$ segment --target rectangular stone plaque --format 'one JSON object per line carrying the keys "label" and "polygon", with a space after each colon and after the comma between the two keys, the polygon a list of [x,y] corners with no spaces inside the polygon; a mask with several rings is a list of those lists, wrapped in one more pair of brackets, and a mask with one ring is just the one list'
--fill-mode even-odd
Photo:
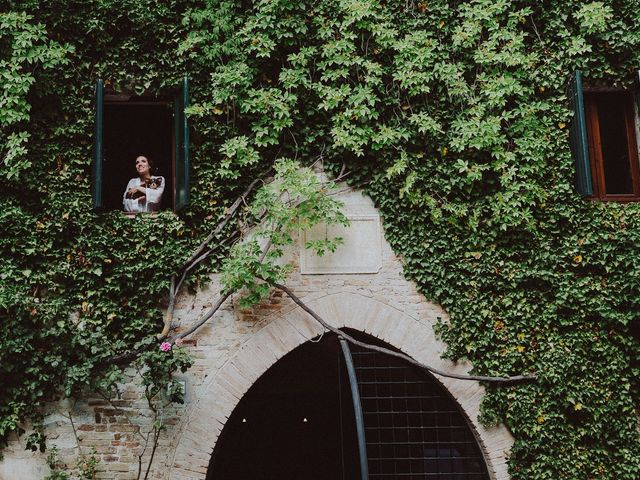
{"label": "rectangular stone plaque", "polygon": [[[353,274],[376,273],[382,268],[382,245],[380,219],[375,213],[366,215],[346,215],[351,224],[347,227],[339,225],[318,225],[312,229],[301,234],[300,257],[301,274]],[[307,241],[338,237],[342,237],[344,243],[340,245],[334,253],[328,253],[321,257],[316,255],[313,251],[303,248]]]}

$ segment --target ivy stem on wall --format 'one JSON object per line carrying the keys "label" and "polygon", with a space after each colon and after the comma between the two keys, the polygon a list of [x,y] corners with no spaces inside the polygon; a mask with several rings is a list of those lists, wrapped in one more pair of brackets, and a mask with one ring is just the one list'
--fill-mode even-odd
{"label": "ivy stem on wall", "polygon": [[501,384],[531,381],[536,379],[536,375],[523,375],[499,377],[497,376],[484,376],[457,374],[444,371],[424,364],[403,353],[357,340],[341,330],[329,324],[298,297],[285,285],[275,283],[271,286],[286,293],[289,298],[312,317],[326,329],[343,338],[354,345],[370,350],[396,357],[422,369],[424,369],[436,375],[449,378]]}
{"label": "ivy stem on wall", "polygon": [[[327,330],[332,332],[351,343],[360,347],[399,358],[419,368],[426,370],[435,375],[449,378],[482,382],[504,385],[526,382],[535,381],[537,377],[533,374],[509,376],[491,376],[458,374],[444,371],[422,363],[405,354],[357,340],[346,333],[342,330],[331,325],[307,305],[286,286],[278,283],[271,283],[273,287],[286,293],[289,298],[319,323]],[[170,340],[171,345],[175,344],[176,340],[184,338],[194,333],[212,317],[233,292],[227,292],[222,294],[208,312],[200,318],[200,320],[183,332]]]}
{"label": "ivy stem on wall", "polygon": [[192,269],[203,261],[217,248],[224,244],[219,244],[215,247],[207,250],[209,243],[222,231],[244,203],[245,199],[262,181],[262,179],[256,179],[248,186],[242,194],[238,197],[227,211],[225,215],[215,228],[196,249],[185,263],[181,269],[180,279],[177,282],[178,275],[172,275],[169,296],[169,302],[162,331],[158,336],[159,339],[165,338],[169,332],[175,308],[175,300],[187,275]]}

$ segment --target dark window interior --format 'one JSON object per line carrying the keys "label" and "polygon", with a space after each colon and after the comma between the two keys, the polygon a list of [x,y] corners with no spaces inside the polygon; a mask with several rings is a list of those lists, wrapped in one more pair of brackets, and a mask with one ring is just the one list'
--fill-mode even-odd
{"label": "dark window interior", "polygon": [[629,146],[625,119],[626,107],[625,103],[626,97],[612,93],[603,93],[594,97],[597,106],[605,182],[606,194],[628,194],[633,193],[631,178],[629,152]]}
{"label": "dark window interior", "polygon": [[151,175],[163,176],[166,182],[161,209],[172,209],[174,188],[172,167],[173,151],[173,105],[159,102],[115,102],[105,103],[103,130],[104,140],[103,195],[105,208],[111,210],[123,210],[122,199],[128,181],[137,176],[134,164],[137,156],[143,155],[153,160],[155,169]]}
{"label": "dark window interior", "polygon": [[[227,422],[216,445],[208,471],[207,480],[232,480],[241,479],[264,480],[355,480],[360,478],[359,459],[353,407],[347,373],[337,337],[328,333],[318,343],[308,342],[287,355],[266,372],[246,393]],[[429,375],[394,357],[351,346],[363,411],[370,479],[437,480],[488,480],[488,474],[478,444],[463,415],[445,390]],[[370,343],[387,346],[378,340],[358,332],[349,331],[350,334]]]}
{"label": "dark window interior", "polygon": [[594,196],[604,199],[637,200],[640,195],[640,181],[635,133],[635,124],[632,96],[626,92],[599,92],[586,95],[587,119],[587,125],[594,192]]}
{"label": "dark window interior", "polygon": [[236,480],[241,479],[264,480],[299,480],[356,479],[360,476],[353,409],[346,370],[340,361],[340,348],[335,337],[326,336],[320,343],[308,342],[287,355],[261,377],[243,397],[227,423],[216,446],[207,477],[208,480]]}

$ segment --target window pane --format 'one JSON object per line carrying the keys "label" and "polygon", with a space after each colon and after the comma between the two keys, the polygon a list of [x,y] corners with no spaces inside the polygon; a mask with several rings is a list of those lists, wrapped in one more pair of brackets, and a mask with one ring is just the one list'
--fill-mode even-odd
{"label": "window pane", "polygon": [[625,104],[628,100],[627,96],[613,93],[596,95],[598,112],[606,191],[607,194],[633,194],[628,148],[627,131],[625,121],[626,111]]}

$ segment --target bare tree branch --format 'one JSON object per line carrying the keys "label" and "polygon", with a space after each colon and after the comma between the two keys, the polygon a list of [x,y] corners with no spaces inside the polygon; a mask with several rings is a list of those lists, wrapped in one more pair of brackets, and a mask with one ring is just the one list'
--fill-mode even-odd
{"label": "bare tree branch", "polygon": [[228,209],[227,212],[222,220],[216,227],[205,239],[185,263],[186,266],[196,259],[216,235],[220,233],[235,214],[244,201],[247,196],[255,189],[257,185],[264,181],[261,179],[257,179],[252,182],[238,198],[234,202]]}
{"label": "bare tree branch", "polygon": [[337,328],[329,324],[321,317],[303,302],[287,287],[281,284],[273,283],[274,287],[286,293],[296,304],[310,315],[326,329],[338,335],[353,344],[366,349],[375,351],[399,358],[409,363],[434,374],[445,377],[463,380],[469,380],[493,383],[513,383],[536,380],[536,375],[523,375],[502,377],[488,376],[465,375],[446,372],[421,363],[406,355],[400,352],[359,341]]}
{"label": "bare tree branch", "polygon": [[162,332],[156,336],[163,339],[168,335],[173,319],[176,298],[185,279],[189,271],[208,257],[214,249],[222,246],[225,242],[205,251],[210,242],[224,229],[230,220],[234,217],[241,205],[245,202],[245,198],[264,180],[257,179],[253,181],[228,209],[225,215],[215,228],[196,249],[186,261],[181,268],[180,280],[176,282],[177,275],[173,275],[171,279],[171,284],[169,292],[169,301]]}
{"label": "bare tree branch", "polygon": [[198,322],[197,322],[184,332],[176,336],[171,343],[175,343],[175,340],[184,338],[189,335],[193,333],[208,321],[219,309],[231,294],[233,292],[226,292],[221,295],[216,303],[202,316]]}
{"label": "bare tree branch", "polygon": [[[417,367],[428,371],[435,375],[462,380],[467,380],[499,384],[510,384],[530,381],[534,381],[537,378],[535,374],[526,375],[506,376],[502,377],[496,376],[488,376],[457,374],[444,371],[419,362],[409,356],[397,351],[360,341],[328,323],[308,306],[287,287],[281,284],[273,283],[272,286],[286,293],[289,298],[301,308],[310,315],[327,330],[332,332],[356,346],[392,356],[403,360]],[[174,344],[176,340],[184,338],[192,334],[208,321],[218,310],[224,302],[233,292],[229,292],[222,295],[215,304],[199,321],[184,332],[175,337],[170,343]]]}

